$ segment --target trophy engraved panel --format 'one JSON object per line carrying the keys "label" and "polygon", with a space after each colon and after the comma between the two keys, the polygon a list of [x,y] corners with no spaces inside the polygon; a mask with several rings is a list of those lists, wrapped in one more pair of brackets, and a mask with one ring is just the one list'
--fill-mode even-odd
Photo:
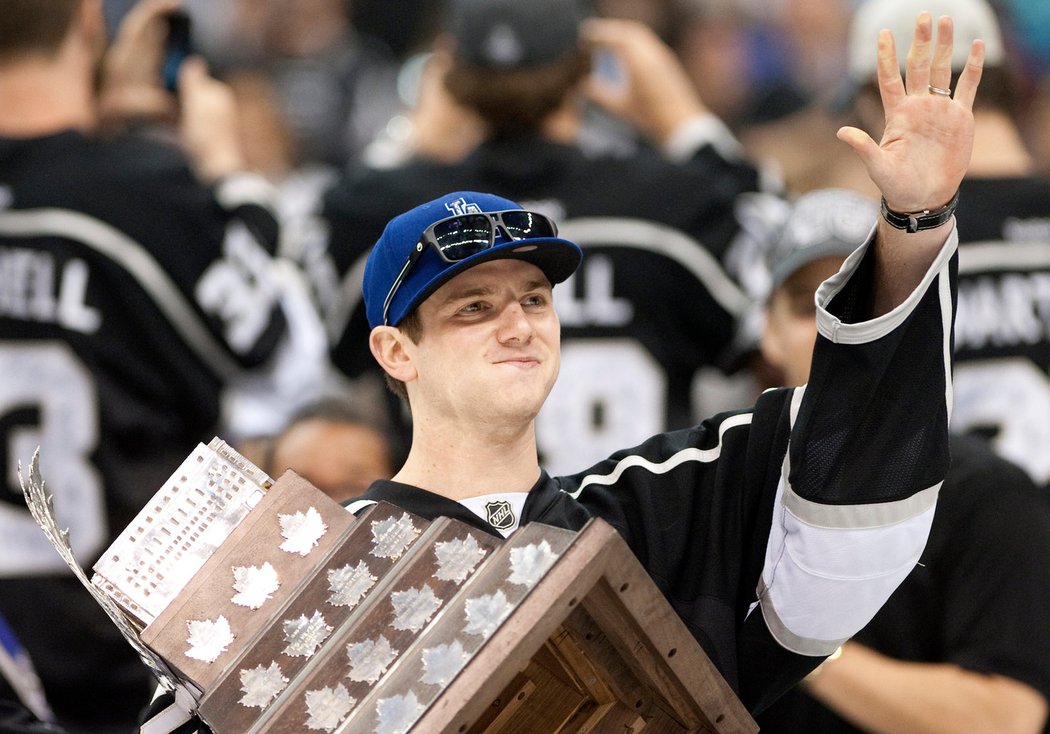
{"label": "trophy engraved panel", "polygon": [[186,459],[129,526],[118,537],[95,565],[92,583],[103,590],[144,628],[160,614],[264,496],[273,483],[268,476],[216,437],[207,447],[201,445]]}

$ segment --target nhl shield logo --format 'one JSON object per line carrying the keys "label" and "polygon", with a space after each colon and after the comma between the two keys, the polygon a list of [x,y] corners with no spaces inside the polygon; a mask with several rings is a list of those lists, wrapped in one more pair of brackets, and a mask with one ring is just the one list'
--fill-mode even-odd
{"label": "nhl shield logo", "polygon": [[515,525],[515,520],[511,503],[505,500],[488,502],[485,504],[486,516],[488,523],[498,530],[507,530],[511,528]]}

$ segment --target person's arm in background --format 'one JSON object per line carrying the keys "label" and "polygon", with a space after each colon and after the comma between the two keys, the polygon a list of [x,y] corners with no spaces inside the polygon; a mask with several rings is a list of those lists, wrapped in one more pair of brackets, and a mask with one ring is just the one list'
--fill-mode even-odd
{"label": "person's arm in background", "polygon": [[894,659],[854,641],[843,645],[838,656],[827,661],[805,680],[804,686],[809,693],[853,724],[875,734],[955,734],[963,730],[975,734],[1037,734],[1043,730],[1048,703],[1036,690],[1007,676],[976,673],[950,663],[917,663]]}
{"label": "person's arm in background", "polygon": [[607,59],[611,74],[603,73],[601,67],[591,74],[584,89],[590,99],[614,115],[626,121],[659,148],[670,159],[684,163],[709,144],[723,158],[735,163],[742,160],[743,150],[729,129],[703,102],[674,51],[663,42],[650,27],[638,21],[609,18],[590,18],[583,24],[581,37],[598,59]]}
{"label": "person's arm in background", "polygon": [[277,307],[279,292],[274,256],[278,251],[281,233],[275,210],[276,189],[260,174],[247,168],[239,136],[236,98],[228,85],[210,76],[202,58],[189,56],[179,69],[177,94],[165,90],[161,80],[161,63],[167,28],[164,16],[181,4],[176,0],[142,0],[128,12],[104,58],[98,95],[99,133],[110,137],[145,135],[178,147],[195,175],[196,183],[165,168],[166,181],[156,181],[156,196],[165,196],[168,226],[149,235],[154,239],[168,237],[176,254],[182,245],[178,238],[192,235],[204,253],[214,252],[217,259],[202,272],[185,270],[184,264],[165,247],[154,256],[173,258],[167,265],[168,271],[209,318],[209,328],[219,333],[227,348],[243,366],[256,367],[272,356],[281,335],[286,332],[284,316]]}

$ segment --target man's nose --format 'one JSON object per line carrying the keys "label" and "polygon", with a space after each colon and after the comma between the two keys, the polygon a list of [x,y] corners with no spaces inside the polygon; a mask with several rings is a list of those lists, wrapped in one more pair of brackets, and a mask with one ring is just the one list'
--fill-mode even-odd
{"label": "man's nose", "polygon": [[498,330],[498,338],[501,343],[528,343],[531,339],[534,331],[532,323],[526,314],[520,303],[514,302],[505,307],[501,314]]}

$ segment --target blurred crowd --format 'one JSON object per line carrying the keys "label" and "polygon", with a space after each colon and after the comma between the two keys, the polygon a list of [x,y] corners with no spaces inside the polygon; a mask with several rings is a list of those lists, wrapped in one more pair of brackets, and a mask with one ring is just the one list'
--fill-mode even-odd
{"label": "blurred crowd", "polygon": [[[383,161],[380,151],[369,159],[364,150],[379,135],[401,140],[408,136],[407,114],[418,98],[421,68],[441,33],[445,1],[269,0],[265,2],[184,0],[194,20],[194,40],[217,74],[238,85],[252,121],[245,133],[253,164],[276,179],[301,167]],[[850,16],[864,0],[780,0],[770,3],[753,0],[587,0],[595,15],[637,19],[649,25],[676,52],[707,106],[740,136],[763,132],[763,125],[807,110],[817,110],[835,121],[842,118]],[[1036,0],[993,0],[1010,60],[1019,78],[1018,109],[1028,141],[1042,167],[1049,165],[1044,120],[1050,60],[1049,8]],[[113,28],[134,0],[105,0],[110,24]],[[788,152],[776,149],[772,160],[781,160]],[[354,102],[367,97],[368,105]]]}

